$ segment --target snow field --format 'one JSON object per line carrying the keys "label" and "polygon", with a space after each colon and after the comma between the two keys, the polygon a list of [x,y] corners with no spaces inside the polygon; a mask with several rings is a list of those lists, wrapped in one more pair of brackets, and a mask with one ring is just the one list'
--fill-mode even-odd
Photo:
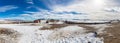
{"label": "snow field", "polygon": [[[58,30],[39,30],[39,28],[43,27],[41,26],[22,26],[22,24],[17,25],[19,24],[0,24],[0,27],[12,29],[18,31],[20,34],[21,32],[20,40],[19,38],[18,43],[90,43],[88,42],[93,43],[104,43],[103,40],[103,38],[99,38],[94,36],[94,33],[83,33],[85,32],[84,28],[76,26],[69,26],[62,28]],[[78,34],[74,34],[77,32],[78,32]]]}

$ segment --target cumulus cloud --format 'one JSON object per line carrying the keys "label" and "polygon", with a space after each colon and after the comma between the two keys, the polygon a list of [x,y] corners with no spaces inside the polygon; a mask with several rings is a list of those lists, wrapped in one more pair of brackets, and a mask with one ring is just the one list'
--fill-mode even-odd
{"label": "cumulus cloud", "polygon": [[0,12],[4,12],[14,9],[19,8],[17,6],[7,5],[8,6],[4,6],[0,7]]}

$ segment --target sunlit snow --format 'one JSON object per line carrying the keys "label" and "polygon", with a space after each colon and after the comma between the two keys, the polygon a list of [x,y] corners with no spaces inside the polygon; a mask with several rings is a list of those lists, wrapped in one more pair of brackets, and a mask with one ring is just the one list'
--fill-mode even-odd
{"label": "sunlit snow", "polygon": [[[3,28],[7,28],[15,30],[19,32],[20,34],[21,32],[21,35],[18,41],[18,43],[103,43],[103,38],[99,38],[94,36],[94,33],[83,33],[85,32],[84,28],[76,26],[69,26],[56,30],[39,30],[39,28],[43,27],[41,26],[29,26],[25,25],[27,26],[20,24],[0,24],[0,27]],[[57,38],[59,39],[54,39],[54,37],[58,37],[56,36],[53,37],[53,35],[56,35],[57,33],[59,37]],[[77,33],[81,32],[81,33],[77,35],[78,34],[72,34],[75,32],[79,32]],[[69,31],[68,33],[65,32]],[[71,34],[69,35],[65,35],[68,34]],[[62,35],[59,34],[61,34],[62,32]],[[65,34],[63,33],[65,33],[67,33]],[[78,31],[79,30],[81,31]],[[50,39],[51,38],[53,39]]]}

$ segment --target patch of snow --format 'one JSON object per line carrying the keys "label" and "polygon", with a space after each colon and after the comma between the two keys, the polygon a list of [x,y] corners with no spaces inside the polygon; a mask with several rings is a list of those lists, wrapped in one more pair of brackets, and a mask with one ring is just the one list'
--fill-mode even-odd
{"label": "patch of snow", "polygon": [[[78,36],[74,36],[74,35],[72,37],[68,37],[68,38],[62,38],[62,39],[50,40],[48,38],[49,35],[52,35],[53,34],[52,32],[54,32],[49,30],[44,30],[47,31],[47,32],[45,32],[45,33],[43,32],[41,32],[45,34],[39,35],[39,37],[36,37],[37,40],[36,41],[34,41],[35,43],[88,43],[89,41],[90,43],[105,43],[103,42],[103,38],[97,38],[97,37],[94,37],[94,34],[93,33],[88,33],[88,34],[82,34]],[[46,34],[48,34],[49,33],[49,35],[47,37]],[[48,32],[49,31],[49,32]]]}
{"label": "patch of snow", "polygon": [[[36,41],[34,42],[43,43],[89,43],[87,42],[94,43],[104,43],[102,38],[98,38],[94,36],[95,34],[94,33],[82,34],[80,34],[85,32],[84,28],[77,26],[69,26],[56,30],[38,30],[41,31],[36,34],[42,34],[38,36],[40,36],[40,38],[36,37],[36,38],[41,41]],[[75,31],[80,32],[82,32],[78,34],[80,35],[72,34],[70,33],[72,33],[77,32]],[[70,34],[71,34],[72,35],[68,35]],[[45,33],[45,31],[46,31],[46,32]],[[47,34],[48,34],[48,35],[47,36]],[[70,36],[70,37],[69,38],[69,36]],[[59,39],[56,39],[57,38]]]}
{"label": "patch of snow", "polygon": [[47,24],[64,24],[64,22],[63,21],[60,21],[56,22],[50,22]]}
{"label": "patch of snow", "polygon": [[40,29],[40,26],[22,26],[22,24],[1,24],[0,27],[5,28],[13,29],[17,31],[22,34],[21,39],[20,37],[19,43],[31,43],[32,40],[33,42],[35,35],[34,36],[35,33],[35,29],[36,31],[39,27]]}
{"label": "patch of snow", "polygon": [[64,24],[64,22],[62,21],[60,21],[55,24]]}
{"label": "patch of snow", "polygon": [[17,31],[22,34],[22,35],[19,40],[18,43],[89,43],[87,42],[94,43],[103,43],[103,39],[101,38],[94,37],[94,33],[78,34],[80,35],[77,36],[73,35],[70,37],[64,38],[64,37],[61,39],[53,40],[49,40],[49,38],[47,38],[55,32],[58,32],[59,34],[59,31],[63,32],[61,30],[65,31],[69,31],[72,32],[70,31],[75,32],[73,31],[77,32],[75,31],[84,32],[84,28],[76,26],[69,26],[62,28],[61,29],[57,31],[58,30],[39,30],[39,28],[43,27],[41,26],[25,26],[23,25],[22,27],[22,24],[0,24],[0,27],[6,28],[13,29]]}

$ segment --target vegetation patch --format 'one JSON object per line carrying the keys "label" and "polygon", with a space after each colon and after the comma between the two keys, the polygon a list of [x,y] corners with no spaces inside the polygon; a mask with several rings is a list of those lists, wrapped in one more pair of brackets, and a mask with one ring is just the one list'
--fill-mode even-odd
{"label": "vegetation patch", "polygon": [[44,26],[41,28],[39,29],[42,30],[52,30],[64,27],[69,26],[66,24],[50,24],[52,25]]}
{"label": "vegetation patch", "polygon": [[10,29],[4,28],[0,28],[0,43],[17,43],[18,37],[20,34],[16,31]]}
{"label": "vegetation patch", "polygon": [[105,31],[108,31],[106,33],[102,34],[102,38],[103,36],[105,40],[103,41],[106,43],[120,43],[120,23],[115,23],[110,25],[112,26],[105,29]]}

